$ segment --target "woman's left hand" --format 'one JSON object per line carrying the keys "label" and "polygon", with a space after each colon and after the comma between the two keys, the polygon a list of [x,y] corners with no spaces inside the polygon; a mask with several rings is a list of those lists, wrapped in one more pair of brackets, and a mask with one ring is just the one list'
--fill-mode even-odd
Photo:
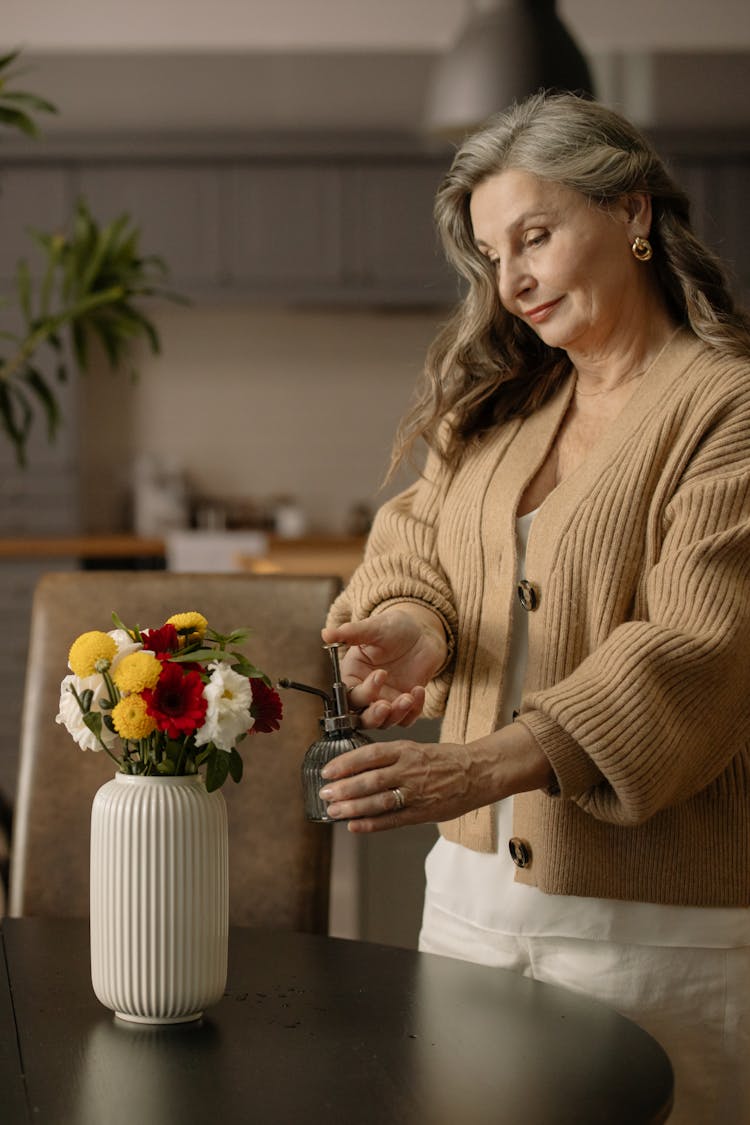
{"label": "woman's left hand", "polygon": [[451,819],[474,807],[470,773],[469,755],[465,746],[449,744],[427,744],[404,740],[369,744],[344,753],[327,764],[323,771],[325,782],[320,795],[328,804],[328,813],[334,820],[348,820],[352,832],[372,832],[410,824]]}
{"label": "woman's left hand", "polygon": [[385,830],[412,824],[450,820],[510,795],[551,785],[555,779],[549,761],[525,726],[513,723],[469,744],[430,744],[404,740],[368,744],[342,754],[328,762],[322,772],[325,783],[319,792],[332,819],[348,821],[349,831],[365,833]]}

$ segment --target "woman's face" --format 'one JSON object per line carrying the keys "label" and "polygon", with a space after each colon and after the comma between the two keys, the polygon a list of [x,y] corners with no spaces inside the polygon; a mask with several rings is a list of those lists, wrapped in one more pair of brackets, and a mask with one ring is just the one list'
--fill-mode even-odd
{"label": "woman's face", "polygon": [[605,347],[622,322],[627,307],[644,291],[645,272],[629,251],[634,234],[648,234],[648,225],[633,215],[633,204],[624,201],[605,212],[578,192],[523,171],[510,169],[484,180],[471,194],[470,211],[476,246],[494,265],[501,303],[508,312],[528,324],[548,346],[587,354]]}

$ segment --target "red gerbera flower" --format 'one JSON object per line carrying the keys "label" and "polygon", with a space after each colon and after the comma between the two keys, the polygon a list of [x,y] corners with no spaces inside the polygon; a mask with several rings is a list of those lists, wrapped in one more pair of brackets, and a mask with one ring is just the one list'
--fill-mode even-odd
{"label": "red gerbera flower", "polygon": [[174,624],[166,624],[160,628],[149,629],[142,632],[143,648],[153,652],[162,659],[179,650],[179,636]]}
{"label": "red gerbera flower", "polygon": [[250,712],[256,722],[249,733],[269,733],[278,730],[283,713],[282,702],[280,697],[276,690],[268,686],[261,678],[251,678],[251,684],[253,697]]}
{"label": "red gerbera flower", "polygon": [[194,733],[203,723],[208,705],[203,695],[203,684],[200,673],[175,663],[163,662],[161,675],[155,689],[145,689],[142,693],[147,705],[147,711],[155,720],[158,729],[166,732],[169,738],[176,739]]}

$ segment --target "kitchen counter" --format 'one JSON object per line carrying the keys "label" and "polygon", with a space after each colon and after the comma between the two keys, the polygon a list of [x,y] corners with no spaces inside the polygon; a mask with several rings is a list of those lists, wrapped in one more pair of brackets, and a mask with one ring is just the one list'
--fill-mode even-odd
{"label": "kitchen counter", "polygon": [[73,536],[23,537],[0,537],[0,559],[44,558],[94,558],[98,559],[160,557],[165,553],[165,541],[160,538],[149,538],[128,534],[114,534],[86,535]]}
{"label": "kitchen counter", "polygon": [[[258,532],[249,533],[237,532],[237,550],[230,569],[250,570],[261,573],[275,572],[300,573],[338,573],[346,581],[362,556],[366,539],[362,536],[307,536],[297,539],[287,539]],[[0,561],[33,559],[39,561],[55,559],[92,560],[103,566],[109,560],[132,560],[134,564],[141,560],[163,561],[168,553],[168,537],[146,537],[124,533],[65,536],[0,537]],[[243,547],[247,540],[256,537],[263,547],[251,555]],[[196,542],[211,536],[207,533],[196,532]],[[179,532],[181,540],[190,540],[190,532]],[[231,539],[232,533],[219,533],[218,538]]]}

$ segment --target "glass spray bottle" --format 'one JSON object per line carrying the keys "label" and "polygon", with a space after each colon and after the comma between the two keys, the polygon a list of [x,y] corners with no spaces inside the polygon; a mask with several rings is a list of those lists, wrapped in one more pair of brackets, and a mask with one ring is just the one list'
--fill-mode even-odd
{"label": "glass spray bottle", "polygon": [[331,695],[320,689],[284,678],[279,681],[279,686],[315,694],[324,701],[324,714],[320,721],[322,735],[308,747],[302,763],[302,781],[305,815],[310,821],[331,823],[326,804],[318,794],[324,782],[319,773],[327,762],[347,751],[371,742],[370,738],[356,728],[356,718],[349,711],[346,685],[342,682],[338,651],[341,646],[336,643],[323,646],[328,651],[332,665],[333,682]]}

